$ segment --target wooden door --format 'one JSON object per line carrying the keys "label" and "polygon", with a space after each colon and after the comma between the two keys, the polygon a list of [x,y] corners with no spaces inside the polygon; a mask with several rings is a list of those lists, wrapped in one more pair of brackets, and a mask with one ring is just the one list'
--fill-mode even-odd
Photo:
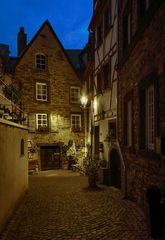
{"label": "wooden door", "polygon": [[60,168],[60,147],[58,146],[41,146],[41,170],[57,169]]}

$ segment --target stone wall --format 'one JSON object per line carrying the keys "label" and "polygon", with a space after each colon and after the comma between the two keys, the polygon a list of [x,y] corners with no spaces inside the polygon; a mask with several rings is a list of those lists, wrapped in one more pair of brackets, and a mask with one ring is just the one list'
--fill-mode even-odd
{"label": "stone wall", "polygon": [[[24,111],[27,113],[27,124],[30,128],[29,138],[34,144],[52,144],[60,142],[67,144],[70,139],[77,143],[78,141],[82,147],[84,143],[83,111],[80,107],[80,103],[76,104],[70,104],[70,87],[72,86],[81,87],[81,82],[72,65],[67,57],[63,48],[54,34],[49,24],[45,23],[37,33],[28,47],[24,55],[20,59],[16,67],[14,77],[16,82],[19,83],[22,89],[22,102],[24,107]],[[36,124],[35,115],[38,113],[44,113],[48,114],[49,122],[49,130],[45,133],[40,133],[36,131]],[[48,84],[48,101],[36,101],[36,82],[43,82]],[[82,131],[76,133],[71,130],[71,113],[81,114],[82,118]],[[45,54],[47,61],[47,69],[43,71],[37,70],[35,64],[35,55],[39,53]],[[31,120],[28,117],[30,114]]]}
{"label": "stone wall", "polygon": [[[147,187],[152,183],[161,186],[165,185],[165,156],[161,154],[160,147],[161,137],[165,135],[165,88],[164,72],[165,40],[165,25],[161,23],[165,22],[165,4],[160,1],[155,2],[154,6],[143,20],[139,26],[137,23],[137,1],[132,1],[132,40],[127,50],[123,51],[123,16],[127,2],[128,1],[122,1],[119,19],[119,66],[118,71],[119,75],[118,96],[118,123],[119,139],[124,146],[125,133],[124,112],[124,98],[131,90],[133,94],[133,135],[134,149],[125,148],[125,153],[128,164],[128,192],[132,199],[138,202],[139,206],[145,206],[145,195]],[[142,114],[140,110],[140,97],[139,86],[146,77],[154,71],[156,72],[156,80],[158,95],[158,104],[156,107],[158,117],[157,120],[157,126],[155,140],[155,149],[153,153],[149,154],[141,151],[140,141],[142,133],[140,125]]]}
{"label": "stone wall", "polygon": [[[1,232],[6,222],[12,214],[14,210],[25,193],[28,187],[28,171],[27,148],[27,143],[28,133],[26,129],[19,125],[14,123],[11,123],[4,119],[0,119],[0,160],[1,164],[0,185],[0,232]],[[22,140],[22,154],[21,151],[21,139]],[[24,141],[24,148],[23,146]],[[24,149],[24,154],[23,152]]]}

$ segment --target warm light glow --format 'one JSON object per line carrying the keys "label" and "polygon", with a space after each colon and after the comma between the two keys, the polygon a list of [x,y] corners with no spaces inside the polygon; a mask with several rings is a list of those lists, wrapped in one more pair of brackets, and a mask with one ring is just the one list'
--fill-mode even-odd
{"label": "warm light glow", "polygon": [[97,99],[95,97],[93,106],[94,108],[94,112],[96,115],[97,109]]}
{"label": "warm light glow", "polygon": [[80,99],[82,106],[85,108],[87,104],[88,100],[89,99],[85,96],[82,96]]}

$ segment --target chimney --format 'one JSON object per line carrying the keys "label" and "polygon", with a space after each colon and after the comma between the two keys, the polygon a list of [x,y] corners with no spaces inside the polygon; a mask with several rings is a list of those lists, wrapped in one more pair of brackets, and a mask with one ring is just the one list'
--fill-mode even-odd
{"label": "chimney", "polygon": [[27,45],[27,34],[24,33],[24,28],[22,27],[20,27],[20,31],[18,32],[17,39],[17,44],[18,56],[20,56],[20,55],[26,47]]}

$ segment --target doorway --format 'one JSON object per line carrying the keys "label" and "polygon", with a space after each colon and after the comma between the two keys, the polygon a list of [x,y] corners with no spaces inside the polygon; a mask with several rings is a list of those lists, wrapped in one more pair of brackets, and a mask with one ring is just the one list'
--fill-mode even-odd
{"label": "doorway", "polygon": [[56,146],[57,145],[53,146],[41,146],[40,148],[41,166],[41,170],[45,170],[58,169],[60,168],[60,146]]}
{"label": "doorway", "polygon": [[112,149],[110,153],[110,159],[109,157],[110,165],[111,185],[119,189],[121,189],[121,162],[119,154],[117,150],[116,149]]}

